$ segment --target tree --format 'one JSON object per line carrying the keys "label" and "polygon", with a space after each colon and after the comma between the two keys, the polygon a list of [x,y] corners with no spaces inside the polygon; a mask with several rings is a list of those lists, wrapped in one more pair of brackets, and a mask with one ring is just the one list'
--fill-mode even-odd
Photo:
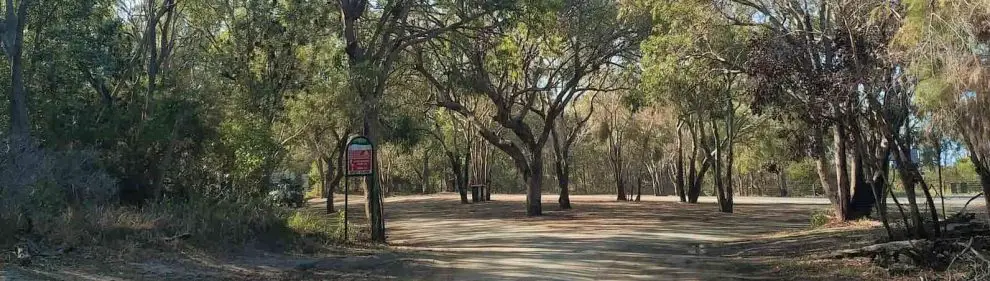
{"label": "tree", "polygon": [[467,121],[457,116],[436,108],[429,115],[434,127],[427,132],[433,137],[435,142],[439,144],[441,150],[446,157],[454,180],[454,187],[459,194],[462,205],[470,203],[467,196],[470,172],[471,149],[475,136],[475,132],[471,128]]}
{"label": "tree", "polygon": [[616,201],[627,201],[633,199],[627,196],[627,191],[629,180],[628,178],[630,173],[627,168],[630,164],[627,158],[631,158],[625,152],[625,148],[629,143],[628,139],[631,131],[634,113],[630,110],[626,109],[620,98],[614,97],[604,102],[605,109],[601,114],[596,133],[598,140],[604,144],[606,148],[606,159],[608,159],[609,165],[611,171],[617,197]]}
{"label": "tree", "polygon": [[[492,4],[486,1],[479,3],[467,3],[460,1],[449,3],[445,2],[440,5],[402,0],[377,2],[372,7],[367,0],[339,0],[343,37],[345,41],[353,87],[361,101],[363,117],[362,133],[373,142],[379,142],[381,135],[380,121],[381,115],[380,101],[384,96],[388,81],[395,69],[395,64],[399,54],[409,48],[430,40],[447,32],[459,29],[483,16],[501,9],[498,3]],[[385,243],[385,232],[381,193],[377,176],[371,176],[365,181],[366,213],[370,223],[372,240],[379,243]],[[378,171],[378,163],[374,163],[373,170]]]}
{"label": "tree", "polygon": [[12,146],[20,149],[27,148],[30,144],[31,127],[28,112],[28,100],[25,85],[23,61],[24,33],[28,15],[28,10],[34,1],[28,0],[6,0],[3,6],[3,19],[0,28],[0,42],[9,64],[11,87],[8,93],[10,121],[10,140]]}
{"label": "tree", "polygon": [[[446,38],[452,51],[440,51],[435,47],[433,55],[439,57],[430,62],[451,61],[450,65],[440,65],[441,71],[431,71],[423,66],[421,73],[440,93],[436,98],[436,103],[471,120],[484,139],[508,155],[527,183],[527,216],[542,215],[543,151],[556,124],[557,117],[564,112],[568,104],[588,91],[610,89],[595,89],[608,76],[600,76],[595,81],[587,79],[600,71],[608,71],[615,61],[633,51],[641,36],[643,28],[637,17],[621,17],[614,2],[606,1],[578,1],[565,3],[559,7],[533,7],[511,18],[524,20],[524,24],[503,21],[501,17],[492,17],[489,21],[497,23],[490,28],[478,29],[472,32],[462,32]],[[495,129],[483,125],[482,116],[464,105],[464,97],[455,95],[450,85],[441,78],[487,99],[494,110],[493,119],[498,126],[513,134],[510,139],[495,133]]]}
{"label": "tree", "polygon": [[[990,31],[986,25],[981,23],[990,13],[990,4],[979,1],[904,1],[907,8],[902,21],[903,25],[897,33],[894,45],[897,56],[907,62],[908,72],[918,78],[916,102],[924,114],[953,134],[966,147],[985,194],[990,194],[990,147],[986,140],[990,135],[988,113],[987,109],[990,105],[987,83],[990,79],[983,59],[987,54],[985,50],[971,46],[988,43]],[[987,201],[990,209],[990,198],[985,197]]]}
{"label": "tree", "polygon": [[572,149],[574,142],[580,140],[587,132],[586,125],[594,113],[595,95],[592,95],[587,103],[589,107],[586,114],[582,117],[578,111],[576,104],[571,106],[573,115],[572,117],[568,118],[566,110],[560,116],[555,129],[551,131],[551,137],[553,146],[554,160],[554,167],[559,189],[559,197],[558,202],[561,209],[572,209],[569,197],[570,173],[572,160]]}

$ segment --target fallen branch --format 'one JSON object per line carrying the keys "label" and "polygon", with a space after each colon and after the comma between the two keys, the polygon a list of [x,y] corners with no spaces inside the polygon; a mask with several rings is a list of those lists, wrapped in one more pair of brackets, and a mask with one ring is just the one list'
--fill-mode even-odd
{"label": "fallen branch", "polygon": [[859,257],[871,257],[882,252],[894,252],[909,248],[915,248],[919,246],[924,246],[932,242],[922,239],[917,240],[897,241],[871,245],[856,249],[843,250],[831,253],[826,256],[826,258],[837,259]]}
{"label": "fallen branch", "polygon": [[984,193],[982,192],[978,194],[969,199],[962,208],[957,214],[957,216],[962,215],[966,210],[969,204],[973,201],[979,197],[984,195]]}
{"label": "fallen branch", "polygon": [[978,258],[982,260],[987,263],[990,263],[990,260],[989,260],[981,253],[975,249],[971,247],[968,249]]}
{"label": "fallen branch", "polygon": [[168,242],[178,240],[183,240],[187,239],[191,237],[191,234],[189,233],[184,233],[174,236],[161,239],[166,242]]}
{"label": "fallen branch", "polygon": [[964,248],[961,252],[956,255],[955,255],[946,268],[951,268],[951,267],[958,258],[964,254],[967,250],[971,249],[972,245],[975,239],[971,237],[968,243],[964,245],[960,243],[954,243],[957,245],[964,246]]}

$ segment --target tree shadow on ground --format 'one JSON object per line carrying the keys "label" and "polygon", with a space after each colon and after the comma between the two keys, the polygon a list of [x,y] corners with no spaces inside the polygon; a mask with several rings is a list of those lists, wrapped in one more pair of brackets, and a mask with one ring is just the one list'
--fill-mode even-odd
{"label": "tree shadow on ground", "polygon": [[544,217],[525,217],[521,196],[499,196],[500,201],[462,205],[442,195],[430,199],[387,202],[391,244],[401,251],[407,269],[394,272],[398,279],[435,280],[683,280],[786,279],[772,263],[759,258],[722,256],[718,249],[725,243],[765,236],[779,232],[806,229],[810,212],[819,207],[793,204],[738,205],[734,214],[718,213],[712,204],[685,204],[666,202],[616,202],[600,196],[576,196],[572,199],[577,207],[568,211],[553,210],[556,204],[546,201]]}

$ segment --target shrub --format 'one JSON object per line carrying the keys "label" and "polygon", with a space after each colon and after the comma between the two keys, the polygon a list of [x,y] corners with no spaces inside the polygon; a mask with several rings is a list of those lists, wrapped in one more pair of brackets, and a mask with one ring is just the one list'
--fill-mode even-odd
{"label": "shrub", "polygon": [[271,204],[279,206],[285,206],[299,208],[304,205],[304,190],[302,180],[298,177],[290,173],[281,173],[272,176],[272,189],[268,194],[267,198]]}
{"label": "shrub", "polygon": [[[17,148],[4,145],[5,149],[0,150],[0,224],[11,226],[0,228],[0,243],[8,242],[17,235],[30,233],[57,236],[67,231],[63,225],[76,219],[74,210],[99,208],[114,202],[117,189],[115,180],[101,169],[98,164],[99,155],[90,151],[66,151],[60,152],[29,148]],[[65,236],[59,239],[72,239]]]}
{"label": "shrub", "polygon": [[294,231],[303,235],[325,239],[334,239],[343,236],[343,212],[338,212],[337,216],[329,217],[316,211],[308,210],[301,210],[294,213],[288,220],[288,227]]}
{"label": "shrub", "polygon": [[828,209],[820,209],[813,212],[810,219],[810,227],[814,229],[823,227],[829,223],[832,219],[833,211]]}
{"label": "shrub", "polygon": [[[220,250],[251,243],[257,243],[282,249],[304,237],[330,242],[338,235],[332,219],[302,210],[294,212],[275,205],[260,197],[217,197],[196,193],[180,198],[168,198],[147,202],[140,206],[121,206],[118,202],[116,180],[100,167],[97,154],[89,151],[70,151],[60,152],[35,149],[7,149],[0,150],[0,226],[0,249],[21,239],[29,239],[51,245],[88,246],[92,245],[155,244],[181,234],[189,234],[188,242],[195,246]],[[301,185],[294,181],[284,183],[283,189],[296,192],[300,195],[287,197],[297,206],[302,193]]]}

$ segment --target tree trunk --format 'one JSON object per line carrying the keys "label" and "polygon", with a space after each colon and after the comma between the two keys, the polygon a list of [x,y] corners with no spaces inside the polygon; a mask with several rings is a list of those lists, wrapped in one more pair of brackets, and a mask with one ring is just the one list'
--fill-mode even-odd
{"label": "tree trunk", "polygon": [[531,149],[534,151],[531,163],[529,163],[530,169],[529,167],[530,172],[527,178],[527,216],[538,216],[542,215],[542,210],[541,195],[543,180],[543,156],[538,149]]}
{"label": "tree trunk", "polygon": [[642,182],[641,178],[637,177],[637,193],[635,199],[636,203],[637,202],[641,201],[642,189]]}
{"label": "tree trunk", "polygon": [[712,126],[713,140],[715,144],[714,150],[713,179],[713,185],[714,183],[716,197],[720,212],[731,212],[731,205],[728,201],[723,176],[723,160],[722,149],[720,146],[720,142],[721,142],[718,130],[718,126],[716,125],[714,120],[712,120]]}
{"label": "tree trunk", "polygon": [[[980,154],[973,152],[970,153],[970,158],[974,165],[976,172],[979,176],[984,196],[986,207],[989,215],[990,213],[990,168],[988,168],[989,165],[985,165],[984,161],[990,160],[990,159],[984,159]],[[972,144],[967,146],[972,147]]]}
{"label": "tree trunk", "polygon": [[556,129],[551,132],[551,137],[555,159],[555,172],[558,183],[559,193],[558,203],[560,208],[566,210],[572,208],[569,198],[569,178],[570,172],[569,168],[570,154],[570,145],[572,136],[567,137],[562,144],[557,132]]}
{"label": "tree trunk", "polygon": [[557,175],[558,185],[560,192],[558,202],[561,209],[571,209],[572,207],[570,203],[569,196],[569,165],[563,161],[559,160],[555,162],[555,167]]}
{"label": "tree trunk", "polygon": [[452,153],[448,153],[448,159],[451,166],[451,171],[454,177],[454,184],[453,186],[457,193],[458,192],[460,196],[460,200],[462,204],[469,204],[466,187],[466,179],[463,178],[465,174],[460,158]]}
{"label": "tree trunk", "polygon": [[779,196],[782,197],[788,197],[787,180],[787,176],[785,171],[783,170],[779,170],[777,174],[778,182]]}
{"label": "tree trunk", "polygon": [[474,189],[471,185],[471,167],[471,154],[470,149],[465,155],[463,160],[462,173],[463,171],[462,179],[463,181],[461,185],[464,192],[464,195],[462,203],[466,203],[466,196],[469,189],[472,191],[472,201],[477,203],[477,193],[472,190]]}
{"label": "tree trunk", "polygon": [[621,146],[616,140],[610,138],[610,153],[609,158],[610,158],[616,187],[617,201],[627,201],[628,199],[626,194],[623,167],[623,158]]}
{"label": "tree trunk", "polygon": [[423,175],[422,186],[422,194],[428,194],[430,179],[431,176],[429,163],[430,159],[430,154],[428,149],[424,149],[424,157],[422,175]]}
{"label": "tree trunk", "polygon": [[365,102],[363,120],[364,134],[375,147],[373,151],[372,171],[372,175],[366,177],[364,187],[366,203],[365,208],[366,215],[369,221],[371,240],[377,243],[386,243],[386,234],[383,205],[383,195],[381,191],[378,173],[380,168],[379,166],[378,151],[380,136],[377,119],[379,115],[378,108],[376,102]]}
{"label": "tree trunk", "polygon": [[834,137],[833,142],[834,144],[835,168],[838,192],[837,205],[835,211],[836,218],[841,221],[845,221],[849,219],[849,204],[851,199],[850,192],[851,192],[847,158],[847,152],[846,129],[844,124],[836,124],[834,127]]}
{"label": "tree trunk", "polygon": [[[723,212],[732,213],[734,212],[734,187],[733,180],[734,154],[734,136],[735,132],[730,131],[730,136],[727,136],[730,138],[727,144],[727,149],[725,173],[726,184],[725,191],[726,193],[727,209],[723,210]],[[730,130],[731,129],[734,124],[729,124]]]}
{"label": "tree trunk", "polygon": [[682,132],[680,126],[678,126],[677,131],[677,153],[675,167],[676,167],[675,178],[675,192],[679,198],[681,202],[687,202],[685,190],[684,165]]}
{"label": "tree trunk", "polygon": [[688,192],[688,203],[698,203],[698,200],[701,194],[701,190],[704,178],[704,176],[711,167],[712,165],[712,157],[706,157],[702,164],[700,168],[696,173],[692,168],[692,177]]}
{"label": "tree trunk", "polygon": [[333,192],[330,186],[330,170],[333,166],[330,162],[326,161],[324,157],[320,156],[316,160],[317,164],[317,168],[319,171],[321,196],[326,199],[326,212],[329,214],[335,212],[333,204]]}
{"label": "tree trunk", "polygon": [[[10,18],[16,14],[12,11],[16,7],[7,7],[6,30],[1,36],[10,65],[11,88],[9,93],[10,111],[10,138],[11,144],[14,148],[27,150],[31,144],[29,115],[27,94],[23,74],[23,35],[26,22],[27,8],[31,0],[22,0],[17,9],[16,17]],[[15,165],[22,157],[14,157]]]}
{"label": "tree trunk", "polygon": [[157,23],[159,18],[154,15],[158,13],[156,0],[148,0],[146,4],[148,11],[146,30],[146,36],[145,40],[148,47],[148,54],[149,61],[146,69],[147,80],[146,93],[144,103],[142,110],[142,118],[146,119],[150,117],[152,106],[152,100],[155,90],[158,62],[157,37]]}
{"label": "tree trunk", "polygon": [[828,198],[833,206],[837,206],[838,202],[837,190],[837,186],[834,175],[832,175],[833,170],[828,169],[829,164],[825,154],[824,143],[824,133],[822,129],[816,129],[813,136],[815,145],[814,144],[812,157],[814,160],[822,189],[826,198]]}

